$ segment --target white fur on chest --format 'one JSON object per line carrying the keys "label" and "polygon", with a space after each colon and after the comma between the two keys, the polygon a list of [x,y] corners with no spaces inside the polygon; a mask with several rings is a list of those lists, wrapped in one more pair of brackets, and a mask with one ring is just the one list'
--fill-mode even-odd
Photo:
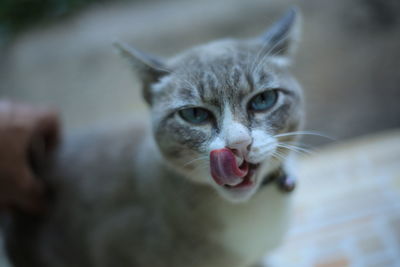
{"label": "white fur on chest", "polygon": [[237,204],[225,203],[221,204],[218,212],[220,219],[224,224],[224,231],[216,238],[222,243],[224,247],[238,255],[244,261],[244,266],[255,263],[258,261],[272,249],[279,245],[286,232],[288,227],[290,208],[290,196],[284,193],[278,191],[274,185],[267,185],[267,188],[262,188],[252,199],[245,203]]}

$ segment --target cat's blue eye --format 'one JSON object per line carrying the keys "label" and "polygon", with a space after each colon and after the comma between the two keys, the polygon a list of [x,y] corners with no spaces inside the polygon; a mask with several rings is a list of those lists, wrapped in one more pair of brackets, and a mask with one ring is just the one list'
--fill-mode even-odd
{"label": "cat's blue eye", "polygon": [[190,123],[197,124],[201,124],[208,121],[209,120],[211,116],[210,112],[205,109],[201,108],[185,108],[187,109],[183,109],[178,112],[181,117],[186,121]]}
{"label": "cat's blue eye", "polygon": [[278,98],[278,94],[277,90],[269,90],[255,96],[250,100],[249,104],[249,108],[253,111],[265,111],[273,107],[275,104]]}

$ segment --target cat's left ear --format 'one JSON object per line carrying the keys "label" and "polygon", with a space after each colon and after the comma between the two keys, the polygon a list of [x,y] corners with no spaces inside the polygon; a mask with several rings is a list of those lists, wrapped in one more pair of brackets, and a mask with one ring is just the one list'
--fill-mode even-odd
{"label": "cat's left ear", "polygon": [[119,42],[115,42],[114,45],[118,50],[123,57],[127,58],[132,67],[134,71],[138,76],[142,83],[142,92],[143,96],[147,103],[151,105],[152,101],[151,84],[156,82],[162,77],[166,75],[170,72],[161,60],[155,57],[140,51],[123,43]]}
{"label": "cat's left ear", "polygon": [[260,39],[263,44],[267,49],[268,54],[284,60],[288,60],[295,50],[299,39],[300,33],[301,20],[300,13],[297,7],[292,7],[276,22],[262,35]]}

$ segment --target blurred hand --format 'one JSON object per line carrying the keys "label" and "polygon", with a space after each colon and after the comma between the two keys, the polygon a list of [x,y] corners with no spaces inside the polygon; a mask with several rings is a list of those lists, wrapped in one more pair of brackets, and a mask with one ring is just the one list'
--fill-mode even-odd
{"label": "blurred hand", "polygon": [[42,211],[45,207],[44,195],[45,189],[43,182],[38,179],[34,175],[30,161],[31,151],[35,146],[35,142],[40,142],[42,146],[42,153],[48,153],[56,146],[59,139],[59,121],[57,113],[53,110],[45,109],[22,104],[18,104],[6,101],[0,101],[0,211],[19,209],[27,212],[34,213]]}

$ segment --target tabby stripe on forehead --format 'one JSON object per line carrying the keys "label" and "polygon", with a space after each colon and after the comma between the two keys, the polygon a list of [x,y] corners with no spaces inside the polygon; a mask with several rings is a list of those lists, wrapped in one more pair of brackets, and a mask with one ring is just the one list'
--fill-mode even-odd
{"label": "tabby stripe on forehead", "polygon": [[201,97],[201,98],[204,103],[204,96],[205,90],[203,82],[204,80],[205,75],[203,74],[201,78],[200,77],[200,82],[199,82],[197,87],[196,87],[200,97]]}
{"label": "tabby stripe on forehead", "polygon": [[258,74],[258,83],[261,84],[265,84],[269,82],[271,78],[265,71],[259,71]]}
{"label": "tabby stripe on forehead", "polygon": [[214,73],[210,72],[206,74],[206,81],[208,81],[208,88],[207,88],[209,92],[213,91],[213,90],[218,88],[219,87],[218,84],[219,84],[217,76]]}
{"label": "tabby stripe on forehead", "polygon": [[221,86],[219,84],[217,77],[215,73],[209,72],[205,72],[203,75],[203,80],[198,83],[202,85],[196,87],[199,94],[203,102],[208,102],[213,105],[217,105],[219,104],[218,100],[220,96],[220,90]]}
{"label": "tabby stripe on forehead", "polygon": [[181,97],[183,99],[188,100],[192,99],[196,97],[194,93],[191,89],[184,88],[179,91],[179,97]]}
{"label": "tabby stripe on forehead", "polygon": [[251,73],[245,72],[244,74],[246,78],[247,84],[248,82],[248,87],[250,92],[254,91],[254,82],[253,77]]}
{"label": "tabby stripe on forehead", "polygon": [[230,86],[237,87],[242,86],[241,77],[242,79],[242,72],[237,65],[233,69],[231,77],[232,83],[232,85]]}

